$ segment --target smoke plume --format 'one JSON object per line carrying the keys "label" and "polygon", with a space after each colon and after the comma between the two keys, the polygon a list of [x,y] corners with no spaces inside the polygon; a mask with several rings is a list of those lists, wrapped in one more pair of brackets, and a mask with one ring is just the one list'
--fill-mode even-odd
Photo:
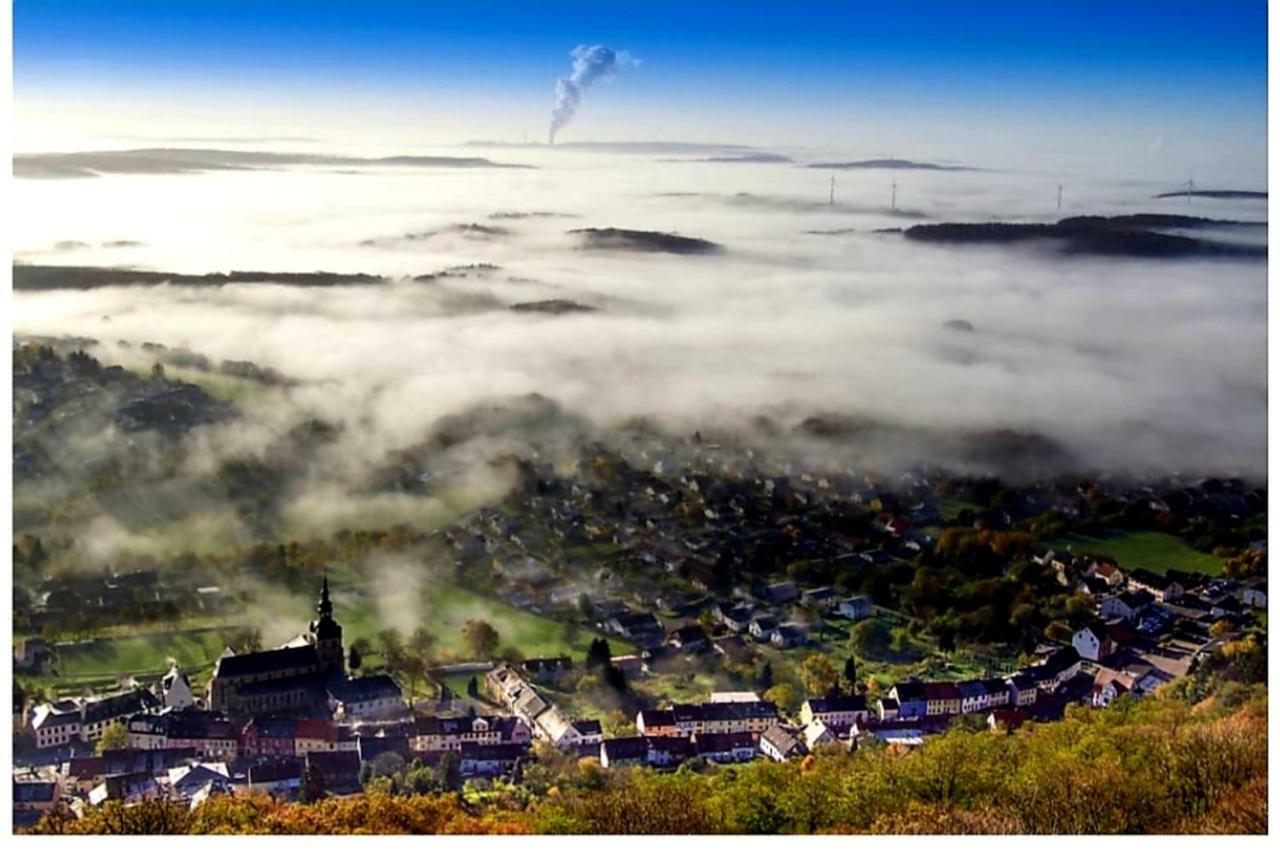
{"label": "smoke plume", "polygon": [[573,61],[571,75],[558,79],[556,86],[556,101],[552,113],[549,135],[549,144],[553,144],[558,131],[568,124],[575,114],[585,91],[596,81],[613,74],[619,67],[636,62],[625,52],[616,52],[602,45],[578,45],[570,54]]}

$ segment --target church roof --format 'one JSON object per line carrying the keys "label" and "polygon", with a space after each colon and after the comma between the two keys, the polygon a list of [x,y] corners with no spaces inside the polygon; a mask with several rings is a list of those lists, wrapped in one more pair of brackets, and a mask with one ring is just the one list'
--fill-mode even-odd
{"label": "church roof", "polygon": [[318,666],[318,658],[314,647],[309,644],[304,646],[278,649],[223,657],[219,660],[215,675],[219,678],[225,678],[291,670],[312,670]]}

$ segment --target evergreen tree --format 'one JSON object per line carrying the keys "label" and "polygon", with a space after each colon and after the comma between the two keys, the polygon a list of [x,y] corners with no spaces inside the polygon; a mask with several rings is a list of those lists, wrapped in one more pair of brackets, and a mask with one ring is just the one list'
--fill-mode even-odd
{"label": "evergreen tree", "polygon": [[437,782],[445,791],[457,791],[461,786],[460,762],[457,754],[452,751],[446,751],[437,766]]}
{"label": "evergreen tree", "polygon": [[323,776],[314,762],[308,761],[302,772],[299,787],[299,800],[305,803],[311,803],[323,799],[326,794]]}
{"label": "evergreen tree", "polygon": [[603,638],[594,638],[590,645],[586,657],[586,666],[590,668],[604,666],[608,666],[612,660],[611,649],[607,640]]}
{"label": "evergreen tree", "polygon": [[843,675],[849,686],[851,692],[855,691],[857,682],[856,660],[851,654],[844,663]]}
{"label": "evergreen tree", "polygon": [[474,698],[478,698],[480,695],[478,681],[476,676],[471,676],[468,682],[467,687],[468,696]]}
{"label": "evergreen tree", "polygon": [[756,690],[764,691],[768,690],[774,686],[774,676],[772,666],[768,661],[763,661],[756,670],[755,683]]}

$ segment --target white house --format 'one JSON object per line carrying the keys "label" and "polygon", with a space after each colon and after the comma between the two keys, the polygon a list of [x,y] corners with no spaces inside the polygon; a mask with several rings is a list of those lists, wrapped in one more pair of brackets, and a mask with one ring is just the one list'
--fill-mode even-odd
{"label": "white house", "polygon": [[840,616],[856,621],[872,616],[874,612],[874,606],[869,597],[862,595],[856,595],[840,600],[836,606],[835,612]]}
{"label": "white house", "polygon": [[1091,623],[1081,628],[1073,634],[1072,644],[1081,657],[1090,661],[1097,662],[1108,656],[1113,650],[1113,643],[1106,630],[1102,625]]}
{"label": "white house", "polygon": [[155,691],[164,707],[174,710],[178,710],[195,707],[196,703],[188,678],[175,663],[162,679],[157,683]]}
{"label": "white house", "polygon": [[803,756],[808,753],[808,749],[799,734],[779,724],[775,724],[760,735],[759,746],[762,753],[770,759],[781,762],[794,757]]}
{"label": "white house", "polygon": [[836,743],[839,739],[837,733],[820,720],[815,720],[805,727],[802,734],[803,741],[809,750],[813,750],[820,745]]}
{"label": "white house", "polygon": [[1099,615],[1104,619],[1122,619],[1129,622],[1139,615],[1154,602],[1153,596],[1146,592],[1131,592],[1133,593],[1112,595],[1104,598],[1099,607]]}
{"label": "white house", "polygon": [[1257,578],[1246,581],[1242,586],[1239,593],[1239,601],[1247,606],[1266,610],[1267,604],[1266,582],[1264,578]]}

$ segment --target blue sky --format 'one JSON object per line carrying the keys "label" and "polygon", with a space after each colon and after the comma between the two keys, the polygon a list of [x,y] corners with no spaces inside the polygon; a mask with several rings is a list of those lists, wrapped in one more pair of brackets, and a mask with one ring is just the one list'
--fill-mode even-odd
{"label": "blue sky", "polygon": [[591,92],[565,139],[661,138],[707,140],[730,137],[764,145],[837,143],[864,148],[908,147],[934,136],[959,136],[963,146],[1012,134],[1026,145],[1074,147],[1100,133],[1131,148],[1181,146],[1189,160],[1208,156],[1220,144],[1239,157],[1265,158],[1267,15],[1265,2],[1085,2],[981,2],[810,3],[644,2],[630,5],[564,2],[287,2],[119,0],[17,0],[14,10],[14,73],[20,137],[26,123],[111,124],[112,110],[126,126],[168,112],[179,126],[314,130],[349,116],[438,142],[476,137],[537,138],[543,134],[555,79],[569,70],[567,52],[578,43],[601,43],[636,54],[644,63]]}

